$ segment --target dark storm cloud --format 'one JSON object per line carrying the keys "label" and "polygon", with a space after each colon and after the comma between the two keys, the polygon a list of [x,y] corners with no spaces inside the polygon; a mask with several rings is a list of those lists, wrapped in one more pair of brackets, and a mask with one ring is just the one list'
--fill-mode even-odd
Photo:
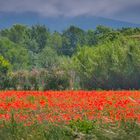
{"label": "dark storm cloud", "polygon": [[[37,13],[42,16],[51,17],[61,16],[72,17],[83,15],[95,16],[99,16],[116,19],[128,21],[133,22],[139,22],[140,24],[139,12],[140,14],[140,0],[0,0],[0,11],[3,12],[13,12],[17,13],[24,12],[32,12]],[[135,21],[130,21],[133,20]]]}

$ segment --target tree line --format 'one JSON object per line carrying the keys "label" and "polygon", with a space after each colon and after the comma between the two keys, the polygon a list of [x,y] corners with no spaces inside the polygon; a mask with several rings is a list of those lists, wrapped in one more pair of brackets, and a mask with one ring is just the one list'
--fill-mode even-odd
{"label": "tree line", "polygon": [[16,24],[9,28],[3,29],[0,30],[0,89],[9,89],[32,90],[54,90],[77,89],[85,89],[89,90],[96,89],[140,89],[140,28],[130,28],[114,29],[107,27],[99,25],[93,30],[84,30],[80,28],[75,26],[71,26],[62,32],[58,32],[56,31],[52,32],[44,25],[35,25],[31,26],[31,27],[19,24]]}

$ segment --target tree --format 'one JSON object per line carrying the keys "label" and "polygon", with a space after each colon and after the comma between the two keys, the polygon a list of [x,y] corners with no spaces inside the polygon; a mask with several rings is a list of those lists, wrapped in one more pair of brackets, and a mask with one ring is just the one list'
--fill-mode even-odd
{"label": "tree", "polygon": [[62,45],[62,49],[61,50],[62,54],[70,56],[72,56],[74,52],[75,52],[77,48],[75,48],[79,45],[80,45],[82,46],[85,42],[85,32],[81,29],[77,27],[73,26],[70,26],[68,29],[63,32],[62,37],[62,43],[63,41]]}
{"label": "tree", "polygon": [[79,74],[81,81],[81,85],[83,88],[90,89],[102,88],[103,89],[130,89],[128,88],[134,89],[138,89],[140,88],[139,83],[140,85],[140,76],[139,72],[140,68],[140,51],[139,42],[131,40],[116,40],[112,42],[107,42],[98,46],[93,48],[85,47],[81,48],[77,54],[74,57],[75,62],[77,66],[77,70]]}
{"label": "tree", "polygon": [[29,55],[27,50],[19,45],[16,44],[10,41],[9,39],[5,38],[1,38],[0,41],[0,55],[1,55],[7,60],[11,63],[12,67],[13,70],[26,69],[28,68],[29,64]]}
{"label": "tree", "polygon": [[10,69],[10,63],[6,60],[5,60],[3,56],[0,55],[0,76],[6,75]]}
{"label": "tree", "polygon": [[96,45],[99,44],[103,44],[108,41],[112,41],[117,40],[122,38],[122,36],[120,32],[116,30],[114,30],[111,28],[104,26],[99,25],[99,27],[98,25],[95,31],[95,36],[94,34],[95,38]]}
{"label": "tree", "polygon": [[[36,44],[37,42],[36,53],[37,53],[41,52],[47,44],[50,34],[49,30],[47,30],[49,29],[45,27],[47,26],[41,25],[34,25],[34,27],[33,25],[29,31],[29,37],[28,35],[29,39],[29,40],[34,41]],[[33,48],[31,48],[35,46],[30,46],[32,47],[30,48],[29,49],[33,50]]]}
{"label": "tree", "polygon": [[6,37],[13,42],[18,44],[22,44],[25,38],[27,29],[28,29],[27,26],[25,26],[20,24],[16,24],[14,25],[9,29],[5,29],[1,31],[1,36]]}
{"label": "tree", "polygon": [[96,36],[95,35],[95,31],[91,30],[88,30],[86,33],[86,43],[88,46],[92,46],[97,44]]}
{"label": "tree", "polygon": [[9,82],[7,81],[8,77],[7,79],[8,73],[10,70],[10,63],[5,59],[4,58],[4,57],[0,55],[0,89],[4,89],[8,87],[9,86]]}
{"label": "tree", "polygon": [[124,28],[124,27],[119,31],[124,35],[128,35],[126,36],[131,35],[135,34],[134,33],[134,29],[129,27],[128,28]]}
{"label": "tree", "polygon": [[113,30],[111,28],[104,26],[100,25],[96,27],[96,29],[95,34],[102,35],[104,35],[109,33]]}
{"label": "tree", "polygon": [[39,55],[38,62],[38,66],[42,68],[47,68],[49,70],[55,69],[58,65],[59,63],[58,64],[59,60],[58,56],[56,52],[56,51],[49,47],[45,47]]}
{"label": "tree", "polygon": [[61,54],[62,44],[62,37],[60,33],[56,32],[55,32],[50,36],[49,43],[50,47],[57,51],[58,54]]}

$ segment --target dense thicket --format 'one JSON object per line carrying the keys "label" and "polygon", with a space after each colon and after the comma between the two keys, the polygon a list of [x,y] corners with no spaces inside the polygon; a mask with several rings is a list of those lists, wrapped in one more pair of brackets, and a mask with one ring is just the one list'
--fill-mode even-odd
{"label": "dense thicket", "polygon": [[64,31],[60,33],[56,31],[51,33],[46,26],[42,25],[34,25],[30,27],[18,24],[14,25],[10,28],[0,30],[0,89],[18,89],[37,90],[41,89],[44,90],[53,89],[53,90],[76,89],[140,89],[140,28],[130,28],[114,29],[102,26],[98,26],[95,30],[88,30],[86,31],[74,26],[70,26],[69,28]]}

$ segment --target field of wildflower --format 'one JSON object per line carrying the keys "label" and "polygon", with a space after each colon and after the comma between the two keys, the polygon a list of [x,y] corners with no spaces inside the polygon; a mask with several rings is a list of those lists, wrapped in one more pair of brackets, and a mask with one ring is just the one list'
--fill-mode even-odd
{"label": "field of wildflower", "polygon": [[0,140],[59,140],[76,140],[74,139],[83,140],[93,140],[130,140],[140,140],[140,91],[1,91],[0,94]]}

